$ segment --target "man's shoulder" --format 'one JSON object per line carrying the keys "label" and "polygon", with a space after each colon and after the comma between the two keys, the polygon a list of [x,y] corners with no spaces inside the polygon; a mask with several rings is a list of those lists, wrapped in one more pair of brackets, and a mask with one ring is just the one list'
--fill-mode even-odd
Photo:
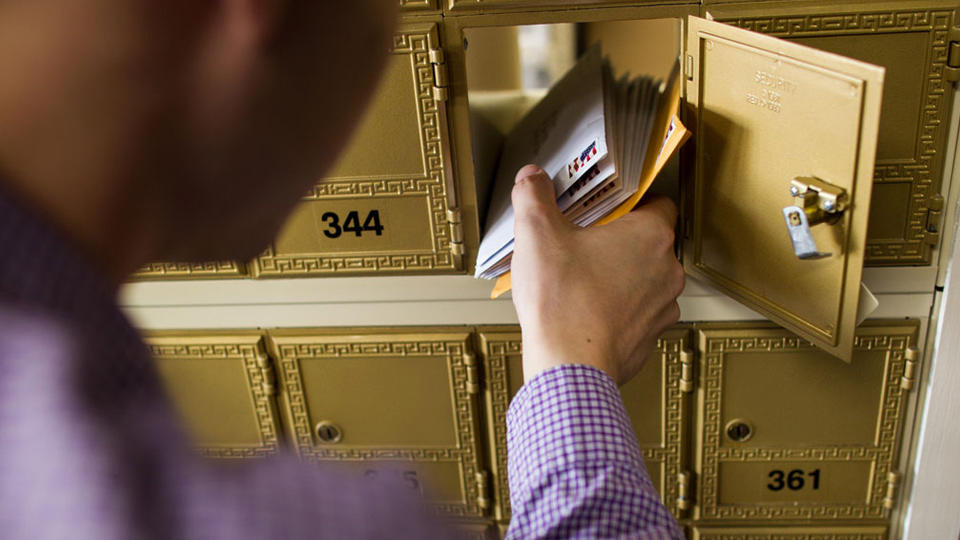
{"label": "man's shoulder", "polygon": [[0,359],[16,356],[26,356],[51,355],[60,356],[76,352],[79,346],[78,333],[75,323],[59,315],[30,307],[7,302],[0,298]]}

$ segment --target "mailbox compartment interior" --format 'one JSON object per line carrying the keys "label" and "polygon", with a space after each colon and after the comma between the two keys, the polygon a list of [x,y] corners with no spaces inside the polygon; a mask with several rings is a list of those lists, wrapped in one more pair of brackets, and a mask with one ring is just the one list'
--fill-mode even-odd
{"label": "mailbox compartment interior", "polygon": [[[624,74],[645,75],[666,79],[678,58],[680,48],[681,18],[665,17],[500,26],[467,26],[461,29],[465,68],[466,97],[468,104],[469,130],[460,130],[458,134],[470,138],[470,153],[477,193],[479,226],[482,234],[503,140],[515,125],[576,62],[580,55],[596,42],[602,42],[603,54],[610,59],[615,78]],[[655,184],[655,190],[678,197],[678,168],[674,165],[667,168]]]}

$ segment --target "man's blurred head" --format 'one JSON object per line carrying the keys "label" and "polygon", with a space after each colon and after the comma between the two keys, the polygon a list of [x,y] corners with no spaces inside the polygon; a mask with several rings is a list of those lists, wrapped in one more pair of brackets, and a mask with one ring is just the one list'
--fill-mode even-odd
{"label": "man's blurred head", "polygon": [[60,210],[45,200],[60,197],[64,212],[71,201],[97,200],[89,217],[113,228],[119,242],[139,236],[153,247],[141,256],[174,261],[254,257],[273,238],[300,195],[334,162],[374,89],[394,22],[395,0],[330,1],[326,0],[1,0],[0,11],[0,167],[3,176],[22,180],[22,195],[55,216]]}

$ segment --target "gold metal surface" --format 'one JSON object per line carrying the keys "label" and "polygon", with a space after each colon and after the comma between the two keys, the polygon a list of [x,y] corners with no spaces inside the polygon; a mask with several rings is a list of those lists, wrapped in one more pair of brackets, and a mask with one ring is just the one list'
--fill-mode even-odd
{"label": "gold metal surface", "polygon": [[431,12],[439,10],[438,1],[440,0],[399,0],[399,5],[402,13],[406,13],[415,14],[423,12]]}
{"label": "gold metal surface", "polygon": [[463,271],[460,223],[449,221],[450,210],[459,215],[452,174],[446,109],[447,69],[436,23],[407,22],[395,33],[391,55],[381,86],[359,129],[332,172],[311,189],[272,246],[249,266],[254,277],[404,273],[446,273]]}
{"label": "gold metal surface", "polygon": [[[726,25],[690,17],[686,54],[693,58],[686,96],[696,128],[696,162],[684,247],[685,270],[843,359],[850,358],[859,297],[874,151],[876,143],[883,73],[880,68]],[[781,208],[791,204],[790,181],[799,175],[823,178],[850,193],[850,206],[836,225],[811,229],[817,245],[833,256],[803,260],[797,259],[781,217]]]}
{"label": "gold metal surface", "polygon": [[497,540],[501,538],[499,530],[497,526],[494,522],[486,521],[471,521],[467,522],[454,522],[449,524],[462,536],[456,537],[465,540]]}
{"label": "gold metal surface", "polygon": [[[446,516],[476,518],[487,514],[489,496],[485,488],[478,418],[477,361],[470,349],[470,332],[459,328],[397,330],[386,329],[282,330],[268,332],[271,349],[277,359],[282,391],[280,396],[281,410],[295,448],[304,459],[342,462],[361,476],[394,475],[422,495]],[[337,434],[321,441],[323,427],[336,426]]]}
{"label": "gold metal surface", "polygon": [[810,526],[802,527],[777,526],[769,524],[754,526],[730,527],[693,527],[691,536],[691,540],[841,540],[887,540],[887,527],[876,525],[819,527]]}
{"label": "gold metal surface", "polygon": [[827,222],[836,222],[849,203],[847,191],[832,185],[818,178],[812,177],[796,177],[791,182],[790,191],[795,200],[795,204],[803,209],[811,225]]}
{"label": "gold metal surface", "polygon": [[[843,363],[788,332],[768,324],[706,324],[698,327],[701,377],[697,434],[699,445],[696,462],[698,515],[701,520],[761,520],[885,519],[885,498],[893,500],[888,492],[887,479],[896,467],[907,395],[901,384],[910,348],[916,344],[917,323],[901,321],[869,322],[858,330],[852,363]],[[751,425],[751,436],[740,441],[728,428],[737,421]]]}
{"label": "gold metal surface", "polygon": [[873,3],[776,2],[711,5],[705,11],[720,21],[885,67],[886,71],[865,258],[868,265],[930,264],[931,248],[925,237],[929,198],[939,195],[944,165],[953,88],[949,81],[950,57],[958,44],[948,36],[957,23],[958,4],[954,1],[930,0],[924,1]]}
{"label": "gold metal surface", "polygon": [[655,5],[666,4],[689,4],[689,0],[442,0],[444,11],[454,15],[465,13],[472,13],[481,12],[491,14],[503,12],[559,9],[568,10],[583,8],[610,6],[633,6],[647,4]]}
{"label": "gold metal surface", "polygon": [[[640,374],[621,388],[624,403],[632,421],[652,482],[667,507],[675,516],[682,517],[687,498],[679,478],[687,472],[681,467],[686,454],[689,393],[683,391],[678,384],[682,368],[680,358],[681,352],[689,346],[690,329],[679,327],[665,332],[657,342],[657,348]],[[523,384],[521,338],[518,327],[486,327],[479,330],[486,384],[484,392],[493,476],[496,520],[509,521],[511,513],[507,477],[506,448],[506,412],[510,401]]]}
{"label": "gold metal surface", "polygon": [[[580,30],[583,42],[588,46],[601,41],[604,53],[611,63],[614,73],[625,73],[642,74],[665,80],[669,79],[680,52],[680,33],[681,27],[679,17],[649,20],[640,19],[604,21],[583,24]],[[643,51],[643,55],[636,52]]]}
{"label": "gold metal surface", "polygon": [[233,261],[221,261],[219,262],[195,263],[179,263],[159,262],[151,263],[141,268],[130,277],[131,280],[172,280],[195,279],[219,279],[245,277],[247,272],[244,264]]}
{"label": "gold metal surface", "polygon": [[260,333],[155,332],[147,335],[147,343],[172,402],[184,421],[188,432],[204,456],[224,458],[251,458],[276,453],[279,448],[279,426],[275,396],[276,389],[273,368],[265,352]]}

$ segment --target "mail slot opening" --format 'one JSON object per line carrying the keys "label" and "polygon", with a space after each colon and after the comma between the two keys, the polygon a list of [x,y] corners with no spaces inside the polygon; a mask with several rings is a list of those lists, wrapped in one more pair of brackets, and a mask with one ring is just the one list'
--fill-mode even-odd
{"label": "mail slot opening", "polygon": [[[677,168],[663,166],[674,152],[656,151],[668,147],[670,132],[679,140],[686,131],[681,127],[673,131],[676,108],[667,104],[678,103],[680,79],[677,60],[680,44],[681,19],[669,18],[470,28],[463,29],[473,171],[476,180],[481,240],[476,261],[476,277],[493,278],[507,272],[512,251],[512,215],[509,202],[514,173],[527,163],[539,164],[553,180],[559,207],[572,222],[585,227],[630,210],[653,183],[657,190],[676,196],[678,191]],[[665,180],[653,181],[659,171]]]}
{"label": "mail slot opening", "polygon": [[[601,44],[602,57],[609,61],[613,83],[649,75],[652,87],[669,79],[680,50],[681,20],[676,18],[603,21],[573,23],[467,28],[463,31],[473,164],[477,190],[481,237],[488,230],[489,214],[496,215],[501,191],[494,188],[508,136],[548,93],[597,43]],[[559,129],[559,124],[551,124],[550,115],[546,115],[540,129],[532,130],[535,136],[512,139],[509,146],[518,147],[517,141],[531,145],[549,145],[554,128]],[[678,188],[676,160],[672,161],[654,183],[654,190],[676,195]],[[585,178],[597,163],[571,163],[571,170],[579,169]],[[591,157],[588,141],[583,145],[584,161]],[[601,185],[588,185],[583,191],[602,189]],[[560,171],[552,161],[539,164]],[[563,187],[567,194],[572,188]]]}

